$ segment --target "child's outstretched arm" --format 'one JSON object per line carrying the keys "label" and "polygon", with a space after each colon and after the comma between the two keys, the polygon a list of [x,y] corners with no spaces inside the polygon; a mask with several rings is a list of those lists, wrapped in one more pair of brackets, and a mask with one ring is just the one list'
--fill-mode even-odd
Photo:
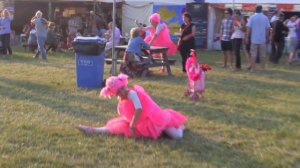
{"label": "child's outstretched arm", "polygon": [[146,43],[142,38],[141,41],[141,42],[144,49],[150,49],[150,44]]}

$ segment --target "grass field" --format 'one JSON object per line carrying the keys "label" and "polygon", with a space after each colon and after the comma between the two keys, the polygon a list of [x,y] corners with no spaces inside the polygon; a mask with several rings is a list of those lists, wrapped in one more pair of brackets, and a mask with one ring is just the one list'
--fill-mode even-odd
{"label": "grass field", "polygon": [[[104,100],[98,98],[99,90],[76,89],[75,63],[73,53],[48,55],[49,63],[33,59],[31,53],[27,53],[20,49],[15,49],[13,58],[0,58],[0,167],[39,167],[126,167],[136,168],[147,167],[160,167],[213,168],[217,167],[236,168],[288,168],[300,168],[300,65],[287,66],[282,61],[281,65],[268,65],[268,70],[264,72],[259,70],[249,74],[246,70],[235,72],[230,69],[219,68],[221,64],[221,52],[200,52],[199,57],[202,62],[209,63],[214,70],[208,72],[206,92],[203,100],[195,102],[183,97],[187,77],[180,70],[180,58],[176,56],[177,61],[176,65],[172,66],[173,78],[161,73],[157,69],[153,69],[153,74],[145,79],[131,79],[130,84],[137,83],[143,86],[161,107],[175,109],[190,117],[183,140],[176,141],[163,137],[156,141],[145,139],[128,139],[121,136],[101,135],[84,135],[73,127],[78,124],[101,126],[109,119],[117,115],[116,108],[116,99]],[[108,76],[109,66],[105,66],[105,77]]]}

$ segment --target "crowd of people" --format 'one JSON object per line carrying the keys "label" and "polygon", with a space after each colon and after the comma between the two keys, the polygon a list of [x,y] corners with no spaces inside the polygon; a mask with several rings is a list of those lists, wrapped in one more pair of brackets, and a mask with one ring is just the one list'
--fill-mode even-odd
{"label": "crowd of people", "polygon": [[[67,26],[63,26],[60,20],[58,21],[49,21],[42,17],[42,11],[37,11],[34,17],[30,21],[30,22],[24,25],[21,36],[24,40],[22,45],[26,48],[27,46],[31,52],[35,52],[37,54],[33,57],[37,58],[39,53],[42,52],[42,58],[46,58],[45,54],[51,51],[53,52],[58,51],[62,52],[69,49],[72,49],[72,42],[76,36],[99,36],[107,39],[106,52],[112,48],[112,24],[110,21],[106,27],[101,17],[97,15],[92,11],[90,11],[89,16],[83,22],[83,18],[77,14],[71,16],[67,22]],[[117,26],[115,29],[115,44],[119,45],[121,35],[120,30]],[[46,48],[39,48],[39,44],[45,46]],[[40,40],[44,38],[46,40]],[[41,19],[38,18],[41,17]],[[38,21],[41,20],[41,22]]]}
{"label": "crowd of people", "polygon": [[[271,53],[269,59],[270,63],[278,64],[283,54],[283,49],[287,46],[290,54],[287,63],[291,64],[297,60],[297,51],[300,47],[300,19],[295,15],[289,18],[286,18],[283,12],[279,10],[275,12],[274,16],[270,19],[263,13],[263,9],[261,5],[257,5],[255,11],[255,13],[248,18],[247,16],[242,17],[239,10],[234,11],[230,8],[225,9],[225,18],[222,20],[220,32],[221,46],[223,53],[223,66],[224,68],[228,67],[228,62],[230,67],[233,67],[234,57],[235,59],[235,70],[241,70],[241,56],[240,58],[241,45],[244,44],[244,50],[249,63],[247,69],[252,72],[255,68],[256,63],[260,63],[263,70],[265,69],[267,57],[266,54],[269,46],[271,46]],[[286,41],[289,45],[285,45]]]}

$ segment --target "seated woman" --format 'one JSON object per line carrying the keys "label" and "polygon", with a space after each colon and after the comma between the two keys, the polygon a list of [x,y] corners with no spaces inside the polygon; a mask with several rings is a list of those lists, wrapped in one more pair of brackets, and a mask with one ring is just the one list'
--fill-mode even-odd
{"label": "seated woman", "polygon": [[156,139],[163,133],[165,133],[173,139],[181,139],[185,128],[184,124],[188,121],[187,117],[180,113],[172,109],[161,109],[158,104],[155,103],[150,96],[141,86],[135,85],[130,88],[127,87],[128,81],[128,75],[121,74],[117,76],[112,76],[107,79],[105,88],[101,89],[100,96],[107,97],[114,96],[118,96],[118,110],[119,116],[112,119],[107,122],[105,126],[101,127],[93,127],[82,125],[75,126],[78,129],[86,133],[105,134],[125,135],[126,137],[130,137],[137,138],[142,137]]}
{"label": "seated woman", "polygon": [[55,30],[55,24],[54,22],[50,22],[48,26],[47,37],[46,41],[46,45],[48,45],[48,48],[46,50],[47,52],[51,50],[50,49],[53,51],[57,51],[56,50],[58,46],[59,40],[59,38],[56,31]]}
{"label": "seated woman", "polygon": [[121,72],[126,74],[131,77],[139,76],[141,75],[143,71],[147,70],[145,66],[145,61],[141,55],[141,52],[142,48],[149,49],[150,49],[150,45],[145,42],[142,38],[142,36],[141,38],[142,32],[140,28],[132,28],[130,32],[130,35],[131,37],[129,41],[128,46],[125,53],[123,58],[124,60],[124,62],[121,66],[120,70]]}
{"label": "seated woman", "polygon": [[116,46],[119,45],[120,41],[121,34],[120,30],[116,25],[115,28],[115,34],[114,41],[112,35],[113,31],[112,23],[111,21],[108,25],[108,30],[105,34],[104,37],[107,38],[108,42],[106,43],[105,52],[106,52],[112,49],[113,45],[113,40],[114,42],[115,47]]}

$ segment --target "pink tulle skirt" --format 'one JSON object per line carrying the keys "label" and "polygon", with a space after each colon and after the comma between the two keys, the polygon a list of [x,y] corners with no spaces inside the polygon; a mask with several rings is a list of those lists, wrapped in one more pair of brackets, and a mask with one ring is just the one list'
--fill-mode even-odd
{"label": "pink tulle skirt", "polygon": [[204,71],[200,72],[202,73],[200,78],[194,81],[195,80],[192,80],[188,79],[188,83],[187,85],[188,89],[191,93],[200,92],[204,92],[205,88],[205,80],[206,76],[204,75],[206,75]]}
{"label": "pink tulle skirt", "polygon": [[[165,129],[171,127],[175,127],[177,128],[184,124],[187,120],[187,118],[183,115],[171,109],[167,109],[161,111],[162,114],[160,119],[158,120],[163,121],[162,123],[154,120],[150,118],[145,118],[141,120],[139,120],[135,127],[135,136],[138,137],[148,137],[153,139],[157,139]],[[125,135],[126,137],[130,137],[131,135],[129,127],[130,121],[129,121],[125,118],[121,116],[119,116],[108,121],[106,125],[106,128],[108,128],[109,132],[113,134]]]}
{"label": "pink tulle skirt", "polygon": [[[153,41],[152,46],[155,46],[168,47],[167,55],[170,56],[170,55],[174,55],[177,51],[177,47],[170,38],[170,37],[165,38],[157,36],[157,38]],[[145,38],[145,42],[149,43],[152,37],[153,36],[148,36]]]}
{"label": "pink tulle skirt", "polygon": [[[163,22],[163,26],[166,28],[160,32],[154,41],[153,40],[152,46],[157,46],[168,47],[167,55],[174,55],[177,51],[177,47],[175,43],[171,40],[170,34],[168,26],[164,23]],[[155,35],[155,29],[153,28],[151,29],[150,30],[150,35],[145,38],[145,42],[149,43],[154,35]],[[153,55],[156,56],[158,55]]]}

